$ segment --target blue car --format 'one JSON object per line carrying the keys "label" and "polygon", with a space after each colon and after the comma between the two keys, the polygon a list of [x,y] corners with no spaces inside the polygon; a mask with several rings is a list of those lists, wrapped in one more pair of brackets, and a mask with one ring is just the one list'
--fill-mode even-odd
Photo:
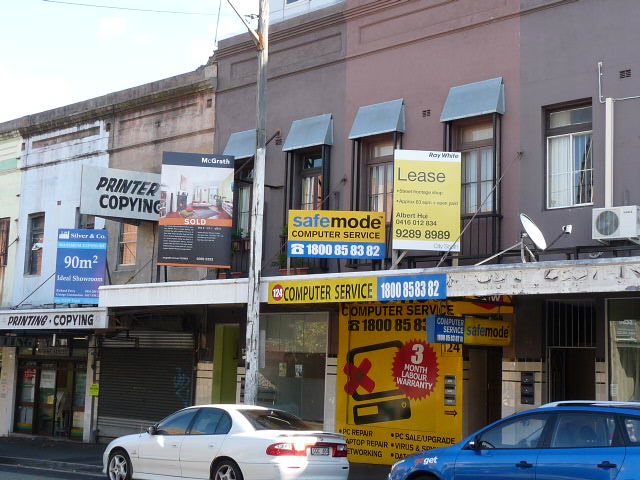
{"label": "blue car", "polygon": [[612,480],[640,480],[640,403],[624,402],[567,401],[549,404],[499,420],[452,446],[429,450],[408,456],[394,464],[389,475],[389,480]]}

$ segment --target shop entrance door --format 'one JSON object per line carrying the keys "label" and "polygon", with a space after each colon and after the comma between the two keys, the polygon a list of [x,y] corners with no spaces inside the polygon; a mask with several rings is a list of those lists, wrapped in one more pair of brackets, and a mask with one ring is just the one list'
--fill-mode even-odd
{"label": "shop entrance door", "polygon": [[[71,425],[82,421],[85,383],[84,379],[85,373],[80,371],[75,380],[76,390],[74,399],[74,372],[74,363],[67,361],[28,361],[19,367],[18,394],[18,401],[16,407],[17,415],[15,429],[19,432],[50,436],[66,437],[74,436],[74,427],[82,436],[82,425]],[[73,411],[77,411],[75,421]]]}
{"label": "shop entrance door", "polygon": [[549,401],[580,400],[595,400],[595,366],[596,348],[548,348],[549,392]]}
{"label": "shop entrance door", "polygon": [[492,422],[501,418],[502,378],[502,348],[494,347],[465,347],[465,358],[468,362],[467,380],[463,389],[464,403],[464,430],[463,435],[470,433]]}

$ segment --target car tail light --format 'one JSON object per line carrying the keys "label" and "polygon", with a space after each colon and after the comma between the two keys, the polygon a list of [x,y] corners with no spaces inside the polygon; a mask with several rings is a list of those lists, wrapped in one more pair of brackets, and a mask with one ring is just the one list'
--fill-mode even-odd
{"label": "car tail light", "polygon": [[278,456],[306,456],[306,447],[303,445],[297,445],[293,443],[285,442],[273,444],[267,447],[266,452],[267,455]]}
{"label": "car tail light", "polygon": [[347,457],[347,448],[346,444],[336,444],[334,449],[334,453],[333,456],[336,457]]}

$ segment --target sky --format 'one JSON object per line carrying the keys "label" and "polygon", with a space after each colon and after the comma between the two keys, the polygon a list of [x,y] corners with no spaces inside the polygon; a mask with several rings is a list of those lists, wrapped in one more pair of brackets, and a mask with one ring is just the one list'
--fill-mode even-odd
{"label": "sky", "polygon": [[[247,30],[226,0],[63,0],[0,0],[0,43],[3,47],[0,56],[0,122],[6,121],[191,71],[206,63],[214,50],[215,41]],[[231,0],[241,14],[258,14],[258,0]],[[206,13],[210,15],[147,12],[128,10],[122,8]],[[105,8],[83,5],[96,5],[121,8]],[[221,19],[217,22],[219,7]]]}

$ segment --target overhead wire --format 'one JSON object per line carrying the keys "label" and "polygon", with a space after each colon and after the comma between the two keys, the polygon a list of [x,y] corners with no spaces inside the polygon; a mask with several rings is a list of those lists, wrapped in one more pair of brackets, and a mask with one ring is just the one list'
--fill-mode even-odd
{"label": "overhead wire", "polygon": [[192,12],[178,11],[166,10],[146,9],[127,7],[122,7],[107,5],[94,4],[84,3],[70,2],[59,0],[41,0],[48,3],[52,3],[68,5],[110,9],[121,10],[144,12],[151,13],[163,13],[188,15],[212,16],[216,15],[215,13],[203,12]]}

